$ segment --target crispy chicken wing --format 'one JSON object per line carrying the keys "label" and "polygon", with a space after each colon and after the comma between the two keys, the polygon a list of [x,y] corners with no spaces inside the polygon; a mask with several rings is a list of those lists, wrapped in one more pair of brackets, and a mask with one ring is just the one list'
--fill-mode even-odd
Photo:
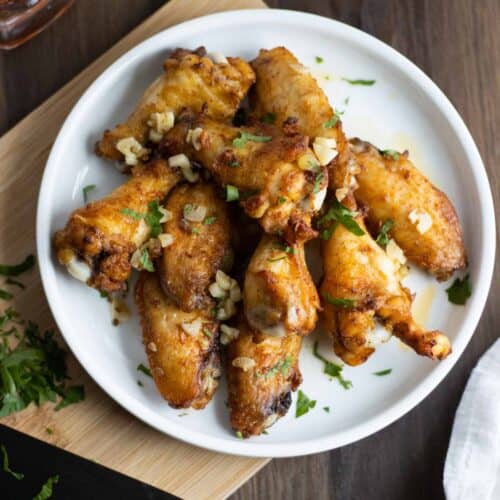
{"label": "crispy chicken wing", "polygon": [[[241,128],[234,127],[217,122],[201,114],[197,115],[185,113],[176,126],[168,132],[161,146],[162,154],[168,156],[183,154],[205,166],[219,183],[237,188],[241,205],[249,216],[258,219],[264,230],[269,233],[277,233],[284,232],[284,237],[289,241],[310,239],[315,233],[310,226],[311,217],[321,206],[326,192],[327,174],[325,169],[317,165],[301,167],[306,159],[313,156],[308,147],[308,138],[298,135],[290,136],[280,136],[272,135],[277,131],[264,125]],[[186,142],[189,130],[197,134],[197,141]]]}
{"label": "crispy chicken wing", "polygon": [[164,232],[172,236],[172,244],[163,249],[159,273],[164,292],[175,301],[179,307],[185,311],[209,307],[213,301],[208,291],[209,285],[214,281],[217,270],[229,271],[232,259],[231,238],[231,230],[227,204],[219,197],[213,184],[201,183],[195,185],[189,184],[182,185],[173,190],[164,207],[173,215],[164,225]]}
{"label": "crispy chicken wing", "polygon": [[401,263],[397,254],[389,256],[371,237],[366,230],[362,217],[358,216],[356,220],[359,226],[364,232],[364,236],[357,236],[342,225],[338,225],[330,239],[322,243],[322,248],[324,267],[324,278],[320,288],[321,292],[326,331],[334,338],[334,350],[347,364],[356,365],[364,362],[373,351],[377,343],[388,339],[388,336],[380,338],[373,330],[375,323],[375,319],[379,319],[387,329],[411,347],[419,354],[435,359],[443,359],[451,352],[449,339],[439,331],[426,331],[413,320],[411,313],[412,298],[410,292],[400,284],[401,274]]}
{"label": "crispy chicken wing", "polygon": [[186,408],[191,406],[196,409],[204,408],[211,399],[217,387],[221,373],[218,349],[218,323],[212,319],[209,310],[200,310],[192,312],[183,312],[162,292],[158,277],[155,273],[142,272],[136,285],[135,299],[140,315],[143,332],[143,339],[152,375],[158,390],[173,408]]}
{"label": "crispy chicken wing", "polygon": [[357,139],[352,139],[351,144],[360,166],[360,171],[357,177],[359,187],[355,193],[356,199],[369,208],[367,219],[371,225],[378,228],[388,219],[394,222],[390,233],[410,261],[427,270],[441,280],[447,280],[454,271],[466,267],[467,261],[459,221],[453,206],[445,194],[439,190],[408,160],[407,155],[394,152],[384,154],[372,145]]}
{"label": "crispy chicken wing", "polygon": [[246,272],[243,296],[245,312],[247,320],[252,327],[266,335],[281,337],[287,335],[307,335],[314,329],[317,319],[317,310],[319,306],[319,300],[317,292],[306,265],[303,244],[299,243],[293,246],[287,246],[279,238],[265,234],[252,257]]}
{"label": "crispy chicken wing", "polygon": [[[185,107],[199,112],[204,106],[208,115],[218,120],[228,120],[233,116],[246,93],[255,80],[255,76],[248,63],[239,58],[229,58],[225,61],[215,63],[207,55],[203,47],[193,51],[178,49],[169,56],[164,63],[164,72],[146,91],[135,110],[125,122],[106,132],[96,146],[96,151],[99,155],[114,160],[124,160],[124,154],[117,149],[117,144],[121,139],[134,138],[141,147],[157,142],[168,127],[172,125],[172,115],[167,116],[163,113],[171,112],[176,116]],[[143,151],[136,145],[135,153]]]}
{"label": "crispy chicken wing", "polygon": [[[290,128],[301,134],[309,137],[313,141],[317,138],[333,139],[336,144],[335,148],[338,153],[329,163],[328,168],[330,187],[334,189],[343,189],[341,199],[348,195],[356,185],[354,175],[357,171],[357,164],[349,148],[338,114],[334,112],[325,94],[307,68],[302,65],[290,51],[283,47],[277,47],[270,50],[261,49],[258,57],[251,62],[257,78],[251,97],[254,115],[259,118],[270,116],[276,117],[276,123],[284,123]],[[313,143],[314,150],[322,156],[323,145]]]}
{"label": "crispy chicken wing", "polygon": [[261,434],[263,430],[270,426],[279,418],[285,415],[291,404],[291,391],[295,391],[300,384],[302,380],[298,365],[298,360],[302,337],[294,335],[279,338],[267,336],[262,342],[255,342],[254,333],[242,318],[239,325],[240,332],[238,338],[228,345],[227,356],[228,402],[230,413],[231,426],[245,437]]}
{"label": "crispy chicken wing", "polygon": [[182,176],[177,169],[171,169],[164,160],[157,159],[148,164],[135,167],[131,178],[103,199],[88,204],[72,213],[64,229],[57,232],[54,237],[54,244],[59,262],[67,267],[70,274],[91,286],[103,291],[110,292],[121,290],[131,271],[130,259],[135,250],[148,239],[150,232],[148,225],[143,221],[129,214],[133,212],[144,215],[148,210],[148,204],[157,199],[161,201],[180,180]]}

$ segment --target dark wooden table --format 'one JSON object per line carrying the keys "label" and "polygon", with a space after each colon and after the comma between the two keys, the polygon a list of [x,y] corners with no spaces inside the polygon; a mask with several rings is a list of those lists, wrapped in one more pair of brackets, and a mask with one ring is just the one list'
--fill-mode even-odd
{"label": "dark wooden table", "polygon": [[[443,497],[442,472],[454,414],[469,374],[480,356],[498,336],[497,326],[500,322],[500,267],[496,266],[490,298],[479,326],[465,353],[443,383],[416,408],[397,422],[373,436],[341,449],[308,457],[274,460],[235,494],[234,499],[260,498],[327,499],[433,499]],[[270,6],[314,12],[356,26],[393,46],[424,70],[449,97],[471,130],[487,167],[497,207],[500,203],[500,36],[500,1],[491,0],[269,0]],[[79,0],[67,14],[34,40],[13,52],[0,54],[0,133],[4,132],[81,70],[162,4],[164,0]]]}

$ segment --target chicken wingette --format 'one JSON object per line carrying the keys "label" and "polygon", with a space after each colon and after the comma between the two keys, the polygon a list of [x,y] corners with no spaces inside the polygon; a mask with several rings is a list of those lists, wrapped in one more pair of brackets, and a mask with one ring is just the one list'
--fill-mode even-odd
{"label": "chicken wingette", "polygon": [[232,427],[244,437],[261,434],[266,428],[274,424],[276,420],[285,415],[291,404],[291,392],[296,390],[302,380],[298,365],[298,361],[301,344],[301,336],[292,335],[281,338],[266,336],[264,340],[257,342],[254,337],[255,334],[243,318],[240,318],[239,328],[239,336],[228,345],[227,356],[228,404],[230,412],[230,419]]}
{"label": "chicken wingette", "polygon": [[194,51],[176,49],[164,62],[164,72],[145,92],[134,111],[125,122],[106,132],[96,146],[96,153],[111,160],[125,160],[126,165],[133,165],[149,154],[149,147],[160,141],[162,136],[173,124],[176,116],[182,109],[187,108],[197,111],[205,109],[208,115],[218,120],[231,120],[241,101],[255,80],[255,75],[248,63],[239,58],[215,58],[216,63],[207,55],[205,49],[201,47]]}
{"label": "chicken wingette", "polygon": [[344,134],[339,114],[334,111],[325,94],[307,68],[303,66],[289,50],[283,47],[277,47],[270,50],[262,49],[257,58],[250,62],[256,74],[256,83],[251,93],[251,103],[253,107],[253,115],[260,119],[273,118],[278,125],[284,123],[286,128],[309,137],[315,152],[323,164],[328,164],[330,188],[338,190],[341,199],[349,195],[356,185],[354,176],[357,172],[357,165]]}
{"label": "chicken wingette", "polygon": [[323,307],[324,325],[327,333],[333,337],[335,351],[348,365],[357,365],[364,362],[372,353],[379,342],[388,340],[389,334],[381,336],[373,331],[376,319],[380,320],[387,330],[411,347],[419,354],[435,359],[443,359],[451,352],[449,339],[439,331],[426,331],[414,321],[411,312],[412,297],[410,291],[401,285],[404,257],[400,248],[390,240],[386,252],[375,242],[366,230],[362,217],[358,215],[349,222],[350,230],[342,224],[337,223],[330,238],[322,242],[324,276],[320,289]]}
{"label": "chicken wingette", "polygon": [[151,203],[157,200],[161,201],[181,179],[182,175],[179,170],[170,168],[165,161],[158,159],[148,164],[134,167],[132,175],[126,182],[104,198],[90,203],[72,213],[64,229],[55,233],[54,242],[57,258],[74,277],[97,289],[107,292],[122,291],[131,272],[131,255],[149,238],[151,227],[143,220],[143,215],[147,214]]}
{"label": "chicken wingette", "polygon": [[279,238],[264,234],[250,261],[245,276],[243,299],[246,318],[249,324],[258,331],[266,335],[281,337],[287,335],[307,335],[314,329],[317,319],[317,311],[319,307],[319,298],[305,261],[304,246],[301,242],[292,246],[285,245]]}
{"label": "chicken wingette", "polygon": [[360,171],[357,176],[359,186],[355,193],[356,199],[368,208],[367,217],[368,224],[377,229],[387,221],[392,221],[390,234],[402,249],[408,259],[434,275],[440,280],[446,280],[457,270],[466,268],[467,260],[459,220],[452,204],[445,194],[434,186],[409,160],[407,154],[394,151],[380,151],[372,145],[358,139],[352,139],[351,146],[360,167]]}
{"label": "chicken wingette", "polygon": [[185,312],[179,309],[177,305],[163,293],[157,274],[142,271],[135,289],[135,300],[139,311],[143,333],[143,340],[153,378],[159,392],[172,407],[203,409],[211,399],[217,387],[221,373],[218,346],[218,323],[212,318],[209,310],[199,310],[192,312]]}
{"label": "chicken wingette", "polygon": [[164,233],[170,236],[172,243],[163,249],[160,261],[159,271],[162,287],[166,294],[176,302],[179,307],[185,311],[209,307],[214,302],[209,292],[209,286],[214,282],[218,269],[228,273],[232,262],[231,229],[227,203],[219,197],[215,185],[206,183],[197,184],[186,184],[179,186],[172,191],[165,205],[169,213],[168,218],[163,227]]}
{"label": "chicken wingette", "polygon": [[241,205],[249,216],[256,219],[267,233],[281,234],[289,242],[309,239],[316,234],[311,228],[311,219],[321,206],[326,192],[327,172],[314,161],[314,157],[308,147],[308,138],[299,135],[283,136],[276,133],[276,129],[262,124],[239,128],[215,121],[202,114],[184,113],[174,128],[167,133],[160,147],[161,154],[176,164],[189,159],[202,164],[213,176],[217,182],[226,186],[227,200],[232,201],[240,200]]}

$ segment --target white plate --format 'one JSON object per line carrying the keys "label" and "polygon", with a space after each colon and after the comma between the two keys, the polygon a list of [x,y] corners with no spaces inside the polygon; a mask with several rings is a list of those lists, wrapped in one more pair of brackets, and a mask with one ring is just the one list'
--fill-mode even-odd
{"label": "white plate", "polygon": [[[495,249],[495,229],[493,204],[486,174],[475,144],[460,117],[447,99],[423,72],[394,50],[370,36],[344,24],[312,15],[288,11],[257,10],[228,12],[193,20],[162,32],[128,52],[102,74],[83,95],[67,119],[54,145],[47,164],[39,197],[37,227],[38,258],[46,294],[59,327],[74,354],[92,377],[109,395],[134,415],[161,431],[198,446],[233,454],[274,457],[300,455],[323,451],[351,443],[386,426],[418,404],[448,373],[463,351],[472,335],[485,303],[492,275]],[[240,441],[231,431],[225,405],[226,391],[224,383],[206,410],[185,412],[169,408],[156,391],[152,382],[135,369],[145,359],[137,317],[118,328],[111,326],[107,302],[95,291],[70,278],[56,262],[51,246],[51,235],[64,225],[71,211],[82,204],[82,187],[89,184],[98,185],[91,198],[102,197],[125,179],[108,163],[93,154],[93,145],[103,131],[126,117],[147,85],[159,74],[166,51],[178,47],[194,48],[204,44],[208,50],[253,59],[260,49],[285,45],[316,74],[335,107],[346,110],[343,119],[345,132],[372,141],[382,148],[409,149],[411,159],[453,200],[463,226],[474,291],[465,307],[450,305],[443,289],[447,287],[413,269],[407,283],[418,297],[436,292],[425,325],[446,332],[452,340],[453,352],[447,360],[438,363],[419,357],[395,340],[383,346],[361,367],[344,369],[345,377],[353,381],[353,389],[346,390],[323,374],[321,362],[311,355],[312,339],[306,341],[301,354],[302,390],[317,403],[316,408],[297,420],[294,415],[295,400],[288,414],[269,430],[269,435]],[[376,84],[369,87],[349,85],[339,77],[376,79]],[[382,377],[373,376],[373,372],[391,367],[392,374]],[[323,353],[330,353],[325,340],[322,344]],[[314,56],[321,56],[325,62],[317,64]],[[322,410],[324,406],[330,406],[330,414]],[[139,387],[136,380],[142,380],[145,387]]]}

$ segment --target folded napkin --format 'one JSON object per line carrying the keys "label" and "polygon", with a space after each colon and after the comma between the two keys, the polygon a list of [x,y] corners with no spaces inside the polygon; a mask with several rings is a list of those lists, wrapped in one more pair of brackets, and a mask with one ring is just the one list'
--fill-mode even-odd
{"label": "folded napkin", "polygon": [[447,500],[500,500],[500,338],[483,356],[473,371],[467,384],[456,414],[444,470],[444,487]]}

